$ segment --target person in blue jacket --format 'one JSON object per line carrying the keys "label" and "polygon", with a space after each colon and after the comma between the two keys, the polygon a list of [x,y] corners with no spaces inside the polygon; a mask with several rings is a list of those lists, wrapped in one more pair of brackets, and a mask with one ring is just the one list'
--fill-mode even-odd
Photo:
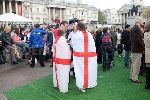
{"label": "person in blue jacket", "polygon": [[34,68],[35,64],[35,60],[36,56],[39,56],[39,59],[41,67],[45,67],[43,56],[44,46],[44,42],[43,37],[46,33],[46,31],[45,31],[42,29],[41,29],[39,24],[36,24],[35,27],[35,29],[33,29],[30,35],[29,41],[29,45],[31,49],[32,53],[32,58],[30,67]]}

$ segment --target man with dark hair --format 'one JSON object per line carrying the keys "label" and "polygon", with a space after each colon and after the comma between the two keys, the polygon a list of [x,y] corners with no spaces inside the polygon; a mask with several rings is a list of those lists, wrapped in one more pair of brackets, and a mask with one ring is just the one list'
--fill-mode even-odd
{"label": "man with dark hair", "polygon": [[66,21],[62,21],[60,24],[60,26],[62,25],[66,26],[65,25],[69,23]]}
{"label": "man with dark hair", "polygon": [[77,25],[79,21],[78,19],[74,18],[75,19],[71,19],[69,22],[70,26],[71,24],[72,30],[68,36],[68,40],[70,40],[72,36],[72,34],[74,34],[77,30]]}
{"label": "man with dark hair", "polygon": [[31,66],[32,67],[34,68],[35,64],[35,60],[36,56],[39,56],[39,59],[41,67],[45,67],[43,56],[44,46],[43,35],[47,34],[46,33],[44,30],[40,29],[40,25],[38,24],[36,24],[35,27],[35,29],[33,29],[30,35],[29,41],[29,45],[32,50],[32,59],[31,63],[32,61]]}
{"label": "man with dark hair", "polygon": [[36,28],[40,28],[40,24],[36,24],[35,27]]}
{"label": "man with dark hair", "polygon": [[59,28],[58,28],[53,31],[54,37],[54,39],[58,39],[60,37],[57,35],[58,31],[58,30],[62,30],[67,31],[68,26],[68,22],[66,21],[62,21],[60,24]]}
{"label": "man with dark hair", "polygon": [[95,43],[97,56],[97,60],[98,64],[101,64],[102,62],[102,51],[101,47],[102,43],[101,39],[102,35],[102,31],[101,30],[97,30],[96,32]]}
{"label": "man with dark hair", "polygon": [[[69,38],[67,38],[68,40],[69,45],[73,34],[75,34],[77,31],[77,27],[79,20],[76,18],[72,19],[69,21],[70,26],[71,24],[72,30],[68,35],[67,37]],[[71,68],[72,67],[70,70],[70,76],[73,72],[73,77],[75,78],[74,66],[72,62]],[[72,52],[73,52],[72,48],[70,47]],[[71,60],[73,61],[73,55]]]}
{"label": "man with dark hair", "polygon": [[129,61],[129,57],[131,50],[131,41],[130,36],[131,26],[130,25],[126,25],[125,28],[126,29],[122,32],[121,39],[121,44],[125,45],[124,46],[125,51],[124,64],[125,67],[129,67],[129,63],[128,59]]}

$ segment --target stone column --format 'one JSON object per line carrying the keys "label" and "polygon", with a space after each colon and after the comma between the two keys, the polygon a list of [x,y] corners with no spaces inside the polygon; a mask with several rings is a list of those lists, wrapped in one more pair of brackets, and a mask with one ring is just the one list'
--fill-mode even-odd
{"label": "stone column", "polygon": [[124,13],[122,13],[122,27],[124,27]]}
{"label": "stone column", "polygon": [[15,6],[16,10],[16,14],[18,14],[18,2],[16,0]]}
{"label": "stone column", "polygon": [[30,7],[31,9],[30,5],[28,9],[29,9],[29,19],[31,19],[31,14]]}
{"label": "stone column", "polygon": [[9,3],[9,12],[12,13],[12,5],[10,0]]}
{"label": "stone column", "polygon": [[62,21],[62,9],[60,7],[60,21]]}
{"label": "stone column", "polygon": [[22,10],[22,16],[24,16],[24,12],[23,1],[21,2]]}
{"label": "stone column", "polygon": [[48,24],[50,22],[49,15],[50,17],[49,9],[48,7],[48,14],[47,18],[48,20]]}
{"label": "stone column", "polygon": [[7,13],[6,12],[5,5],[5,0],[3,0],[3,14]]}
{"label": "stone column", "polygon": [[51,14],[51,8],[49,8],[49,22],[50,24],[52,19]]}
{"label": "stone column", "polygon": [[48,8],[48,22],[51,23],[51,8]]}
{"label": "stone column", "polygon": [[64,9],[63,12],[63,20],[64,20],[68,19],[66,17],[66,9]]}
{"label": "stone column", "polygon": [[56,11],[55,13],[55,8],[53,8],[53,18],[55,21],[56,15],[55,16]]}
{"label": "stone column", "polygon": [[123,25],[125,25],[125,13],[123,13]]}

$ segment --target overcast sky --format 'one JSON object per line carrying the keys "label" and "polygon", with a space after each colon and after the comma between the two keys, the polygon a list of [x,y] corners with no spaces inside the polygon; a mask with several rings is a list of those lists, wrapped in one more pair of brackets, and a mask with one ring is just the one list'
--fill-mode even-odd
{"label": "overcast sky", "polygon": [[[129,5],[130,1],[131,0],[82,0],[82,3],[88,3],[90,5],[94,5],[96,7],[101,9],[102,10],[114,8],[120,9],[118,8],[122,7],[122,5],[125,5],[123,4],[128,3]],[[145,4],[146,6],[150,6],[150,0],[145,0]]]}

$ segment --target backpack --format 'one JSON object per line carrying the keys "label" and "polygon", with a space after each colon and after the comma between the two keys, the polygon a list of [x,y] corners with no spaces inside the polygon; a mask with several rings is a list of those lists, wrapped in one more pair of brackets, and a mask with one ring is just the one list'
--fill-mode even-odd
{"label": "backpack", "polygon": [[105,35],[103,35],[102,38],[102,45],[111,44],[112,40],[111,42],[111,38],[109,34]]}

